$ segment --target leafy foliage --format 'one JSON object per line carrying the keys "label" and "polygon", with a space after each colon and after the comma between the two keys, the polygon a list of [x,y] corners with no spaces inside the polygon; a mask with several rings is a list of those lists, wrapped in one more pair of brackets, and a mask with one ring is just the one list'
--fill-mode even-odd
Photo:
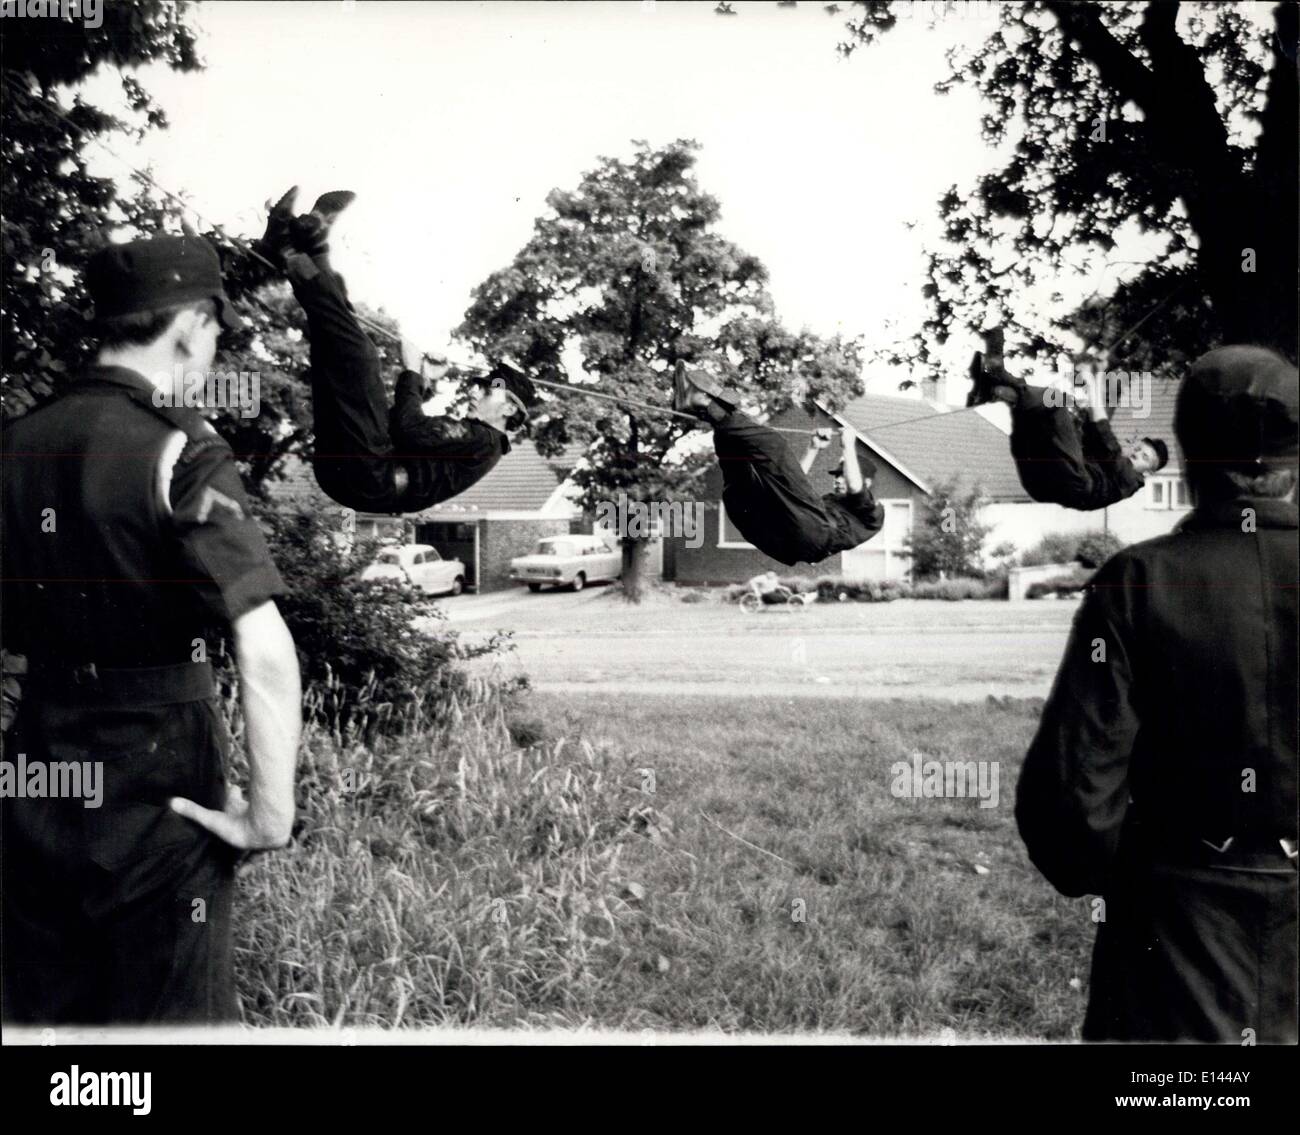
{"label": "leafy foliage", "polygon": [[1048,532],[1037,543],[1022,553],[1020,557],[1020,566],[1039,566],[1057,563],[1068,563],[1074,560],[1079,541],[1079,534],[1072,532]]}
{"label": "leafy foliage", "polygon": [[1095,569],[1100,567],[1126,544],[1114,533],[1109,531],[1094,531],[1082,534],[1076,547],[1074,558],[1085,568]]}
{"label": "leafy foliage", "polygon": [[285,581],[289,593],[276,600],[298,650],[309,714],[335,730],[351,724],[370,730],[418,727],[438,719],[467,680],[454,664],[499,650],[506,640],[500,635],[466,647],[454,632],[439,624],[446,618],[436,601],[417,588],[389,581],[362,582],[359,574],[375,555],[374,541],[357,541],[350,546],[339,540],[339,526],[323,511],[277,510],[265,507],[259,511],[273,558]]}
{"label": "leafy foliage", "polygon": [[1099,530],[1084,532],[1066,532],[1046,533],[1036,544],[1021,555],[1020,562],[1022,566],[1039,566],[1049,564],[1079,562],[1084,568],[1095,569],[1124,547],[1124,543],[1112,532]]}
{"label": "leafy foliage", "polygon": [[[910,340],[885,353],[894,361],[936,373],[936,348],[958,330],[1001,321],[1031,356],[1070,354],[1072,333],[1093,345],[1107,345],[1126,367],[1169,374],[1218,341],[1268,343],[1294,358],[1297,333],[1295,302],[1297,146],[1296,7],[1279,3],[1270,29],[1256,28],[1239,5],[1040,1],[998,6],[999,28],[986,38],[954,53],[942,93],[961,83],[975,88],[988,103],[982,130],[988,143],[1015,142],[1005,165],[968,187],[952,186],[939,202],[946,242],[929,253],[928,296],[933,314]],[[1086,260],[1095,265],[1117,248],[1116,235],[1125,224],[1159,238],[1160,250],[1103,299],[1094,294],[1079,310],[1041,327],[1028,321],[1028,295]],[[871,44],[898,21],[891,0],[870,0],[850,19],[845,54]],[[1256,253],[1253,269],[1247,267],[1246,250]]]}
{"label": "leafy foliage", "polygon": [[[787,330],[774,315],[764,265],[713,230],[720,217],[720,203],[701,189],[692,173],[697,145],[679,140],[658,150],[641,141],[630,160],[606,157],[572,190],[553,190],[531,238],[510,264],[479,285],[458,335],[490,359],[511,354],[541,379],[580,388],[593,378],[600,393],[668,409],[672,400],[671,366],[679,359],[711,373],[761,410],[774,412],[810,396],[837,406],[861,391],[858,343]],[[567,442],[587,443],[589,461],[574,476],[588,510],[624,491],[631,500],[671,501],[693,491],[698,466],[668,458],[693,425],[681,419],[568,394],[548,400],[534,416],[533,437],[543,452],[555,452]],[[636,591],[640,577],[629,571],[625,543],[625,588]],[[582,374],[570,374],[565,362],[577,354]]]}
{"label": "leafy foliage", "polygon": [[966,483],[957,477],[937,484],[923,503],[921,515],[908,539],[914,579],[919,581],[938,578],[982,576],[982,547],[991,527],[980,522],[979,514],[986,501],[980,486]]}
{"label": "leafy foliage", "polygon": [[[166,116],[127,69],[158,62],[183,72],[199,68],[194,35],[187,23],[189,4],[142,0],[132,4],[103,4],[101,26],[89,29],[81,20],[15,19],[5,20],[2,129],[0,133],[0,195],[4,202],[3,308],[0,312],[0,356],[3,360],[4,415],[19,415],[49,395],[87,357],[85,315],[89,307],[79,273],[89,255],[106,243],[109,226],[120,221],[130,201],[121,199],[115,181],[89,173],[92,141],[120,132],[141,133],[166,126]],[[139,116],[135,123],[124,122],[74,94],[66,111],[57,92],[81,82],[103,65],[119,70],[128,105]]]}

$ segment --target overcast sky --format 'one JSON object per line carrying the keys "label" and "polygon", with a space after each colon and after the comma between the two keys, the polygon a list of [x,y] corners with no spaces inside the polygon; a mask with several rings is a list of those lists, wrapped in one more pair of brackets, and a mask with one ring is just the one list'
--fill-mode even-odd
{"label": "overcast sky", "polygon": [[[936,200],[952,182],[967,187],[995,158],[979,138],[979,101],[967,90],[935,95],[948,48],[985,37],[994,19],[986,3],[933,23],[918,10],[875,45],[844,61],[836,53],[845,15],[827,16],[820,4],[735,3],[736,17],[715,16],[712,3],[410,3],[336,0],[318,3],[205,2],[195,12],[205,70],[187,75],[149,68],[143,80],[167,111],[172,125],[124,154],[149,163],[164,186],[187,190],[198,211],[240,233],[261,233],[264,200],[297,182],[303,210],[325,189],[352,188],[360,197],[337,227],[336,258],[355,297],[393,313],[414,338],[464,356],[449,340],[478,282],[514,257],[553,187],[573,187],[601,155],[630,155],[632,138],[658,144],[689,137],[701,143],[697,178],[722,204],[721,232],[766,263],[779,316],[792,327],[865,336],[868,347],[911,330],[927,311],[920,297],[924,245],[936,236]],[[869,387],[894,394],[902,374],[870,368]],[[949,399],[964,395],[962,367],[955,364]],[[953,361],[966,358],[974,343],[952,343]]]}

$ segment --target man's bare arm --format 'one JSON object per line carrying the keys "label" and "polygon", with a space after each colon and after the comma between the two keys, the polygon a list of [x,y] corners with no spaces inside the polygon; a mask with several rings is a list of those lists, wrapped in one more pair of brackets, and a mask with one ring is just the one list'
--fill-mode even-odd
{"label": "man's bare arm", "polygon": [[813,435],[808,449],[800,460],[800,465],[805,475],[810,472],[819,452],[829,446],[832,435],[830,429],[819,429]]}
{"label": "man's bare arm", "polygon": [[235,620],[233,627],[249,753],[250,783],[247,801],[237,788],[231,788],[224,811],[209,810],[181,797],[173,800],[173,808],[233,846],[248,850],[284,846],[290,838],[294,816],[294,779],[301,728],[301,680],[293,640],[273,601],[267,601]]}
{"label": "man's bare arm", "polygon": [[848,494],[856,494],[861,492],[865,486],[865,481],[858,458],[856,443],[856,432],[846,426],[841,432],[843,463],[843,474]]}

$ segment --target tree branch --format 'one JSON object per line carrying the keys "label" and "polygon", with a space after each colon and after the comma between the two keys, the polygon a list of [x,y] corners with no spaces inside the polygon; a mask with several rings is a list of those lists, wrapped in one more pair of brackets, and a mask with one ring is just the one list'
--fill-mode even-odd
{"label": "tree branch", "polygon": [[1206,79],[1203,66],[1194,49],[1177,34],[1176,21],[1180,5],[1177,0],[1153,0],[1145,10],[1138,34],[1150,56],[1158,93],[1154,105],[1142,107],[1158,128],[1177,142],[1181,156],[1191,164],[1213,168],[1217,173],[1227,156],[1227,130],[1216,108],[1214,93]]}
{"label": "tree branch", "polygon": [[[1268,79],[1265,105],[1260,117],[1261,135],[1257,144],[1256,174],[1265,188],[1283,199],[1294,194],[1297,181],[1297,158],[1300,151],[1296,145],[1298,112],[1297,103],[1300,84],[1297,80],[1296,55],[1299,23],[1296,6],[1291,3],[1279,3],[1274,10],[1273,63]],[[1294,207],[1288,215],[1294,225]]]}
{"label": "tree branch", "polygon": [[1122,97],[1144,107],[1151,101],[1156,91],[1154,77],[1110,32],[1103,24],[1096,8],[1091,5],[1075,3],[1070,0],[1046,0],[1046,8],[1054,14],[1066,35],[1078,41],[1086,55],[1098,69],[1104,81]]}

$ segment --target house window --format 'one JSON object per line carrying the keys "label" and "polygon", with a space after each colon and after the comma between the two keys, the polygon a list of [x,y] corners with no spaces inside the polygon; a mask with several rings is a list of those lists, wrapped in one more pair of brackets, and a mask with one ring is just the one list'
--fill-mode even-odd
{"label": "house window", "polygon": [[840,571],[846,579],[863,580],[907,579],[911,575],[911,555],[908,549],[908,540],[912,530],[913,516],[912,502],[908,499],[880,499],[878,503],[885,507],[885,517],[882,529],[874,538],[854,548],[841,552]]}
{"label": "house window", "polygon": [[1146,507],[1157,510],[1190,509],[1192,505],[1190,488],[1185,480],[1179,477],[1149,478],[1149,494]]}
{"label": "house window", "polygon": [[725,507],[720,501],[718,506],[719,520],[719,534],[718,547],[744,549],[754,547],[743,536],[727,516]]}

